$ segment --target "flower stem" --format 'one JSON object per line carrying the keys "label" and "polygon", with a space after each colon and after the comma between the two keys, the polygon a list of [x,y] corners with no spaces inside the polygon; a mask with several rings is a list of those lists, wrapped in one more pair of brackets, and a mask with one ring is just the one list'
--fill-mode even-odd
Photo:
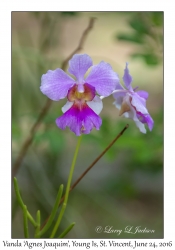
{"label": "flower stem", "polygon": [[58,217],[57,221],[51,234],[50,238],[54,238],[56,232],[58,228],[64,213],[66,208],[69,194],[69,191],[71,183],[72,178],[75,165],[78,153],[79,150],[82,137],[81,135],[78,140],[74,155],[70,170],[70,171],[67,184],[66,188],[65,197],[61,210]]}
{"label": "flower stem", "polygon": [[[91,164],[81,175],[74,183],[70,188],[69,192],[73,190],[75,187],[82,179],[91,169],[102,157],[113,145],[123,134],[125,131],[129,126],[129,124],[127,124],[124,128],[114,139],[103,151]],[[60,201],[60,204],[64,201],[65,197],[64,195]]]}
{"label": "flower stem", "polygon": [[[123,134],[129,126],[129,124],[127,124],[122,130],[109,145],[105,149],[93,162],[81,175],[74,183],[71,187],[70,186],[69,192],[73,190],[76,186],[84,177],[92,168],[101,158],[112,146]],[[60,201],[59,205],[61,205],[65,198],[65,196],[63,196]],[[48,217],[43,224],[41,228],[42,229],[45,225],[49,219]]]}

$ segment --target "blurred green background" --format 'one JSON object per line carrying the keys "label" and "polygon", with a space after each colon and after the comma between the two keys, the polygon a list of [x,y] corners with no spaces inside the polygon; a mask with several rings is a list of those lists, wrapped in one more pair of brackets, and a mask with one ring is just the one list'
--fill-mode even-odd
{"label": "blurred green background", "polygon": [[[18,155],[20,149],[39,113],[46,101],[46,97],[41,93],[39,88],[42,74],[60,67],[62,62],[77,46],[81,36],[91,17],[97,17],[93,30],[89,33],[83,49],[80,53],[86,53],[92,57],[94,64],[98,63],[102,60],[109,62],[122,80],[125,62],[129,62],[130,73],[133,77],[133,87],[139,86],[139,88],[149,92],[147,107],[155,122],[153,131],[142,135],[133,121],[118,116],[118,111],[112,104],[114,100],[112,96],[103,100],[104,108],[100,114],[103,121],[100,131],[93,130],[91,134],[83,136],[82,142],[73,178],[73,183],[79,176],[114,138],[128,122],[130,126],[125,133],[100,161],[91,170],[72,192],[69,198],[68,206],[59,230],[59,235],[71,222],[77,222],[72,231],[66,236],[69,238],[163,238],[163,12],[12,12],[12,157],[13,163]],[[69,129],[62,131],[56,127],[55,119],[62,114],[61,107],[65,104],[66,100],[53,103],[36,134],[33,142],[26,155],[16,176],[19,184],[23,199],[32,215],[35,216],[37,210],[40,209],[42,222],[48,217],[54,203],[59,186],[66,183],[76,144],[77,138]],[[12,192],[12,238],[23,238],[23,223],[22,212],[17,203],[13,189]],[[104,228],[109,225],[115,229],[125,229],[127,225],[155,230],[155,233],[118,234],[96,233],[95,228],[100,225]],[[33,235],[33,228],[29,226],[31,238]],[[43,236],[48,237],[48,232]]]}

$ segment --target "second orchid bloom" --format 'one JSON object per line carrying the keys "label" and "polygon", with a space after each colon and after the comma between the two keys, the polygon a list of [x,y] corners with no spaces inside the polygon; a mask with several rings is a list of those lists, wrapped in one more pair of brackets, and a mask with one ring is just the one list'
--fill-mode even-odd
{"label": "second orchid bloom", "polygon": [[[99,115],[103,107],[102,98],[106,97],[112,94],[114,95],[116,107],[120,109],[120,114],[122,114],[126,117],[133,119],[141,132],[145,133],[146,131],[143,124],[147,123],[150,130],[153,128],[153,121],[146,108],[146,100],[148,96],[147,92],[143,91],[139,91],[135,92],[130,85],[132,80],[126,64],[125,74],[123,78],[127,91],[120,85],[118,75],[114,72],[109,64],[103,61],[98,64],[93,66],[92,59],[86,54],[75,54],[69,62],[68,72],[76,78],[76,81],[70,76],[65,73],[62,69],[50,70],[42,76],[40,91],[53,101],[59,101],[60,99],[67,98],[67,103],[62,107],[63,115],[56,119],[56,123],[59,128],[64,129],[67,127],[79,137],[82,133],[87,134],[95,127],[99,131],[102,121]],[[87,77],[84,76],[91,66],[91,70]]]}

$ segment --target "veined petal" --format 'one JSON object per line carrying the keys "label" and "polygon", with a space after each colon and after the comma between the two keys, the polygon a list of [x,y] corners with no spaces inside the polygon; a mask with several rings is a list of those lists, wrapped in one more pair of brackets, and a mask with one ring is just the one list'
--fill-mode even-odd
{"label": "veined petal", "polygon": [[119,79],[117,74],[113,71],[111,65],[102,61],[97,65],[92,66],[91,72],[90,73],[87,77],[85,81],[87,83],[95,87],[96,90],[99,95],[105,96],[109,96],[116,87],[116,86],[119,82]]}
{"label": "veined petal", "polygon": [[84,83],[84,76],[87,71],[93,64],[91,57],[86,54],[75,54],[69,62],[69,65],[68,72],[75,76],[77,79],[77,83],[82,84]]}
{"label": "veined petal", "polygon": [[99,96],[95,96],[93,100],[91,101],[86,102],[89,107],[90,107],[98,116],[103,108],[103,103]]}
{"label": "veined petal", "polygon": [[56,123],[59,128],[64,129],[67,127],[69,127],[71,131],[75,133],[78,137],[79,136],[83,133],[85,134],[89,134],[91,130],[95,127],[98,131],[102,123],[101,118],[90,108],[84,103],[81,107],[75,104],[60,117],[56,119]]}
{"label": "veined petal", "polygon": [[42,93],[52,100],[57,101],[66,97],[67,94],[69,89],[75,84],[75,81],[62,70],[61,69],[57,69],[55,70],[50,70],[45,74],[43,74],[41,80],[41,84],[40,89]]}
{"label": "veined petal", "polygon": [[132,77],[129,73],[128,67],[128,63],[126,63],[126,68],[125,66],[123,80],[125,85],[128,90],[133,90],[131,85],[132,79]]}

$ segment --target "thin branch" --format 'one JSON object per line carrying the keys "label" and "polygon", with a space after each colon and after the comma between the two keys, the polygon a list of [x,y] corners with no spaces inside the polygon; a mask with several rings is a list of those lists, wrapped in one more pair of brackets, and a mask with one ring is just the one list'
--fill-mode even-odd
{"label": "thin branch", "polygon": [[86,39],[90,30],[93,28],[95,20],[97,19],[93,17],[91,18],[90,18],[88,27],[85,29],[82,35],[78,46],[68,57],[62,64],[62,68],[64,68],[64,71],[66,67],[68,62],[72,57],[75,53],[77,53],[81,50],[82,50],[83,47]]}
{"label": "thin branch", "polygon": [[[40,113],[37,120],[36,121],[32,127],[29,135],[22,146],[18,156],[14,164],[12,171],[12,179],[13,179],[19,169],[23,159],[27,151],[33,140],[35,134],[39,127],[41,122],[47,113],[52,104],[52,100],[48,99],[47,100]],[[65,70],[68,62],[72,57],[74,54],[79,52],[83,47],[88,34],[93,27],[95,19],[96,18],[90,18],[89,23],[87,27],[84,31],[82,35],[78,46],[63,62],[60,69]]]}
{"label": "thin branch", "polygon": [[[111,147],[123,134],[129,126],[129,124],[127,124],[123,129],[115,138],[105,149],[92,163],[81,175],[70,188],[69,191],[69,192],[73,190],[82,179],[89,171],[100,159]],[[49,218],[50,217],[48,217],[43,224],[41,228],[42,229],[47,222]],[[65,194],[60,201],[59,205],[64,201],[65,197]]]}

